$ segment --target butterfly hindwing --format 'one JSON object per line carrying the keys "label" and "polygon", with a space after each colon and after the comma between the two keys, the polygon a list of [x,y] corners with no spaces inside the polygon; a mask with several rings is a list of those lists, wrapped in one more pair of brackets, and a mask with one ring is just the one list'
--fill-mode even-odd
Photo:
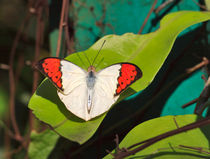
{"label": "butterfly hindwing", "polygon": [[61,100],[69,111],[77,116],[82,119],[86,120],[86,121],[90,119],[87,110],[87,102],[88,98],[87,93],[87,86],[85,81],[83,80],[84,82],[80,81],[82,82],[74,89],[68,94],[64,94],[60,92],[58,92],[58,95]]}

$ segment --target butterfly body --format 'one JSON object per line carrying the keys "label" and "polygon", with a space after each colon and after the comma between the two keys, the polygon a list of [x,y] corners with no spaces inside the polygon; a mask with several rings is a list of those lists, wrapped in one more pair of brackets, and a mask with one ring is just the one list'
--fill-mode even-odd
{"label": "butterfly body", "polygon": [[64,104],[68,110],[77,116],[87,121],[100,115],[107,111],[117,100],[119,96],[125,89],[142,76],[142,72],[136,65],[129,63],[120,63],[109,66],[97,72],[94,66],[90,66],[87,72],[78,66],[66,60],[61,59],[51,57],[53,58],[47,58],[40,60],[37,66],[40,71],[47,76],[58,89],[58,95],[61,100]]}
{"label": "butterfly body", "polygon": [[92,100],[94,91],[94,87],[96,80],[96,76],[95,67],[91,66],[88,68],[87,78],[86,76],[87,91],[88,100],[87,103],[87,108],[89,114],[91,109],[92,104]]}

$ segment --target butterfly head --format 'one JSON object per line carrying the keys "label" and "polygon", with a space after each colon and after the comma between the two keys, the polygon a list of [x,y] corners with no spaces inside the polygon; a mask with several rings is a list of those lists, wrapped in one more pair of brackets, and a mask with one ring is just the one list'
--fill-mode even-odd
{"label": "butterfly head", "polygon": [[88,72],[94,72],[95,73],[96,71],[95,67],[91,65],[90,67],[89,65]]}

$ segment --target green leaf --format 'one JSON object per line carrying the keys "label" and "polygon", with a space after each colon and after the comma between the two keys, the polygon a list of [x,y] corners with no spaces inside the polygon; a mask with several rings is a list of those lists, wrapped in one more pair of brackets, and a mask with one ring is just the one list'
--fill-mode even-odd
{"label": "green leaf", "polygon": [[[181,12],[173,13],[168,15],[161,20],[160,29],[155,32],[149,34],[139,35],[128,33],[121,36],[113,35],[109,35],[104,37],[98,41],[86,51],[71,55],[66,58],[68,60],[87,70],[89,64],[84,54],[86,54],[92,63],[105,39],[106,42],[94,65],[97,66],[97,71],[114,63],[125,62],[130,62],[139,66],[143,72],[143,77],[132,85],[129,89],[122,94],[120,99],[124,98],[147,87],[152,81],[164,62],[169,53],[176,38],[179,33],[186,28],[194,24],[210,19],[210,13],[204,12],[183,11]],[[95,132],[105,116],[106,113],[87,122],[84,121],[75,116],[68,111],[57,96],[56,88],[47,80],[44,80],[32,97],[29,103],[29,108],[32,109],[35,116],[46,123],[51,125],[59,134],[70,140],[75,141],[81,144],[88,140]]]}
{"label": "green leaf", "polygon": [[[200,158],[205,158],[210,155],[202,151],[200,152],[189,148],[185,148],[178,146],[181,145],[195,147],[199,147],[203,148],[203,151],[210,153],[209,147],[210,131],[210,127],[209,125],[202,129],[198,128],[187,131],[164,139],[146,148],[139,152],[134,155],[128,157],[135,158],[152,158],[159,159],[157,158],[164,159],[169,159],[177,158],[175,159],[183,158],[187,159]],[[198,120],[198,116],[194,115],[181,115],[179,116],[167,116],[153,119],[142,123],[137,126],[130,131],[122,141],[119,146],[121,148],[127,148],[132,145],[151,138],[167,132],[171,130],[177,129],[177,124],[179,128],[194,122]],[[113,158],[114,157],[109,154],[104,159]]]}
{"label": "green leaf", "polygon": [[48,129],[41,133],[32,132],[31,135],[31,141],[29,147],[28,154],[30,159],[46,159],[50,153],[53,149],[59,137],[56,133],[51,130]]}

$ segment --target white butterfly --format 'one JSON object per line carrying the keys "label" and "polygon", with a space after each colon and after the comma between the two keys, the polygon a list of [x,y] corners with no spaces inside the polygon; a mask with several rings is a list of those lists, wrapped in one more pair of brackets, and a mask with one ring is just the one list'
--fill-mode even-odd
{"label": "white butterfly", "polygon": [[129,63],[121,63],[115,64],[105,68],[98,72],[96,72],[94,67],[90,66],[87,72],[78,66],[66,60],[53,57],[48,57],[50,58],[45,58],[39,61],[37,65],[39,70],[50,79],[53,84],[58,88],[58,95],[61,100],[64,104],[68,110],[77,116],[87,121],[100,115],[109,110],[110,107],[116,102],[119,97],[120,93],[137,80],[142,76],[142,72],[136,65]]}

